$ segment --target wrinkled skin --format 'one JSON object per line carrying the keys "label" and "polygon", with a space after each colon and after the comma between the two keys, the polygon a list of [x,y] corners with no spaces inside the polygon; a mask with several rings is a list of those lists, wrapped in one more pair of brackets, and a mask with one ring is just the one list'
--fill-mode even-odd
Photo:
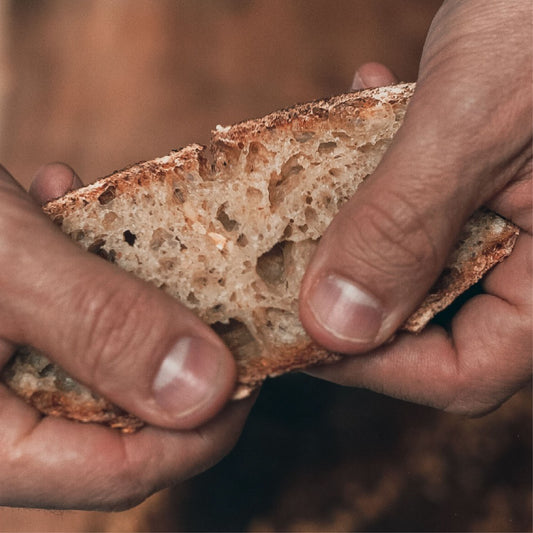
{"label": "wrinkled skin", "polygon": [[[301,291],[301,320],[311,335],[328,349],[354,355],[333,366],[313,370],[313,375],[341,384],[372,389],[388,395],[468,415],[479,415],[494,409],[531,380],[532,354],[532,189],[531,185],[532,97],[531,2],[527,1],[445,1],[433,22],[425,44],[416,91],[398,135],[373,176],[333,221],[308,269]],[[519,225],[521,232],[512,255],[488,274],[483,282],[484,293],[469,300],[454,317],[449,332],[438,326],[430,326],[419,336],[400,334],[390,343],[384,344],[417,306],[438,275],[463,222],[482,204]],[[354,88],[390,83],[395,77],[384,65],[371,64],[363,66],[354,78]]]}
{"label": "wrinkled skin", "polygon": [[[42,168],[35,177],[28,196],[5,170],[0,167],[0,285],[0,368],[9,359],[15,344],[24,343],[39,347],[77,378],[150,423],[138,433],[127,435],[105,427],[42,416],[0,384],[0,505],[115,510],[135,505],[157,490],[199,473],[215,463],[231,449],[239,435],[253,400],[225,406],[235,383],[235,365],[232,357],[214,333],[173,299],[105,262],[78,249],[41,212],[38,205],[81,185],[79,178],[66,165],[52,164]],[[202,354],[182,368],[184,376],[178,383],[188,395],[172,394],[172,387],[163,390],[163,402],[156,397],[152,383],[166,351],[180,338],[207,339],[207,355],[216,365],[202,365]]]}

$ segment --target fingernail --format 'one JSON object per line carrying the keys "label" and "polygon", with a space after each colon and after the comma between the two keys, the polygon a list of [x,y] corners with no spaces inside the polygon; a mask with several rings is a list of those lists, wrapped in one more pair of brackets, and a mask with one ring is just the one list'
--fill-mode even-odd
{"label": "fingernail", "polygon": [[155,400],[164,410],[176,418],[181,418],[194,412],[207,403],[217,390],[217,382],[219,377],[221,348],[214,345],[202,339],[185,337],[179,340],[165,357],[156,376],[153,386]]}
{"label": "fingernail", "polygon": [[329,274],[318,281],[311,291],[308,303],[310,309],[318,323],[326,330],[337,338],[341,340],[357,343],[369,343],[375,340],[381,328],[383,320],[383,311],[379,302],[375,297],[365,291],[348,279],[334,274]]}

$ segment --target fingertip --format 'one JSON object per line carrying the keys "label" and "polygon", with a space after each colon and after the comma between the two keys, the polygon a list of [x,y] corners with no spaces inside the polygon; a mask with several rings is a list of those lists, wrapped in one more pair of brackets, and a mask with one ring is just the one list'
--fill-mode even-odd
{"label": "fingertip", "polygon": [[354,91],[363,89],[379,87],[398,83],[398,78],[390,69],[381,63],[373,62],[369,62],[360,66],[357,70],[352,81],[351,90]]}
{"label": "fingertip", "polygon": [[215,416],[226,404],[235,386],[236,376],[236,365],[233,356],[221,342],[197,337],[182,337],[175,343],[164,357],[154,380],[153,388],[155,401],[170,419],[168,425],[174,429],[192,429],[200,426]]}
{"label": "fingertip", "polygon": [[306,284],[302,287],[300,311],[300,320],[310,335],[322,346],[331,351],[348,354],[361,353],[369,350],[385,340],[382,331],[384,316],[384,311],[378,299],[347,277],[331,272],[325,275],[319,275],[315,281]]}
{"label": "fingertip", "polygon": [[37,202],[42,205],[50,201],[58,198],[70,191],[79,188],[83,186],[83,184],[75,172],[70,166],[63,163],[56,162],[44,165],[37,171],[32,180],[29,190],[30,196]]}

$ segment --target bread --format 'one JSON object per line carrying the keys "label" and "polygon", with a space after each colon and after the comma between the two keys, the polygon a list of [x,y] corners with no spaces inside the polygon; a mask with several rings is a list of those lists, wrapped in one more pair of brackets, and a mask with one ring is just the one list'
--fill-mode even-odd
{"label": "bread", "polygon": [[[239,380],[233,398],[244,398],[266,378],[319,363],[337,360],[340,356],[326,351],[311,341],[298,320],[298,294],[301,277],[322,233],[345,201],[352,196],[363,180],[373,172],[400,126],[414,85],[404,84],[343,95],[303,105],[229,127],[216,127],[208,149],[195,144],[151,161],[139,163],[45,205],[44,210],[77,244],[177,297],[221,335],[236,357]],[[4,372],[2,379],[27,401],[45,413],[61,415],[80,420],[103,422],[127,431],[138,427],[140,422],[78,384],[36,351],[26,348],[18,351]],[[518,229],[493,213],[479,211],[468,224],[440,280],[403,329],[417,333],[437,313],[511,251]]]}

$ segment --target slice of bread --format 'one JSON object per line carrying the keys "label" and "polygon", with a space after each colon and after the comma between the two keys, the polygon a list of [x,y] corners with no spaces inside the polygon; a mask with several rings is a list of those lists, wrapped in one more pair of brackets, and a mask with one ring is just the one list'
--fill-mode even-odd
{"label": "slice of bread", "polygon": [[[311,341],[298,320],[298,295],[300,282],[309,259],[325,229],[346,200],[352,196],[364,179],[373,172],[400,126],[414,85],[405,84],[348,94],[295,107],[229,127],[216,127],[209,149],[195,144],[160,158],[132,166],[45,205],[44,210],[79,245],[177,297],[220,334],[235,355],[238,367],[238,382],[233,398],[244,398],[266,378],[319,363],[338,360],[340,355],[329,353]],[[102,422],[129,431],[138,427],[140,422],[78,384],[34,349],[20,349],[4,372],[3,379],[21,396],[45,413],[61,415],[80,420]],[[417,333],[436,314],[510,252],[517,235],[516,227],[492,213],[480,211],[470,219],[438,283],[402,329]]]}

